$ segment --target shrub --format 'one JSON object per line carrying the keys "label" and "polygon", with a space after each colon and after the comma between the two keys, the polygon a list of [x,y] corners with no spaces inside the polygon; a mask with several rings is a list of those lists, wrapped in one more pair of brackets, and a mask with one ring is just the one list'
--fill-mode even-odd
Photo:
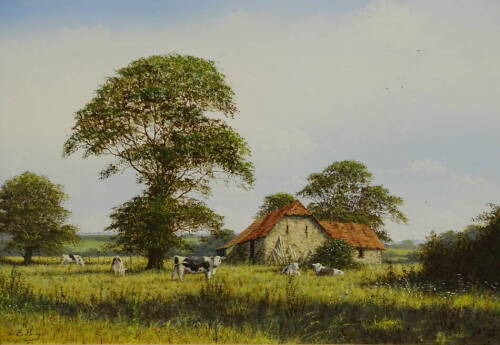
{"label": "shrub", "polygon": [[353,255],[355,248],[351,245],[341,239],[333,238],[328,241],[324,244],[316,249],[315,253],[311,256],[310,263],[314,263],[318,262],[324,265],[341,269],[346,268],[354,267],[358,265],[354,260]]}
{"label": "shrub", "polygon": [[448,280],[462,278],[469,280],[487,281],[491,282],[498,281],[498,267],[500,267],[500,252],[498,248],[500,244],[500,206],[491,205],[492,210],[476,218],[483,224],[469,226],[466,230],[459,232],[449,231],[439,235],[432,233],[427,242],[423,245],[418,253],[418,258],[422,265],[424,274],[430,278]]}

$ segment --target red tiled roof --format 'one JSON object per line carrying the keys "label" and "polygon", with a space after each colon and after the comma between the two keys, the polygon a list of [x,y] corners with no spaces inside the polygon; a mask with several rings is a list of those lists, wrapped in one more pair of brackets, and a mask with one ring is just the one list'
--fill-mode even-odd
{"label": "red tiled roof", "polygon": [[385,249],[383,243],[378,238],[375,232],[371,228],[366,225],[353,223],[345,223],[326,221],[321,221],[319,222],[326,231],[334,238],[339,238],[344,240],[353,246],[358,247],[376,249]]}
{"label": "red tiled roof", "polygon": [[[274,211],[262,218],[256,220],[236,237],[219,248],[220,249],[226,248],[257,238],[266,236],[276,223],[284,217],[292,215],[305,215],[313,217],[312,213],[308,210],[297,200],[296,200],[282,208]],[[378,238],[374,231],[369,227],[365,225],[353,223],[344,223],[324,221],[320,221],[319,224],[331,237],[343,239],[352,245],[357,247],[377,249],[385,249],[382,243]]]}
{"label": "red tiled roof", "polygon": [[227,248],[239,243],[242,243],[257,238],[266,236],[276,223],[285,216],[292,215],[312,215],[312,213],[308,210],[297,200],[277,210],[273,211],[266,216],[255,221],[235,238],[219,248]]}

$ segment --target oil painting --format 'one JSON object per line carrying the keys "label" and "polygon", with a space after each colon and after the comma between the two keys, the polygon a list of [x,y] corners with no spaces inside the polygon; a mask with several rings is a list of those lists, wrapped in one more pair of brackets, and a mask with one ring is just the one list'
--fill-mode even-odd
{"label": "oil painting", "polygon": [[500,344],[500,2],[493,0],[348,0],[274,0],[270,1],[120,0],[0,0],[0,344]]}

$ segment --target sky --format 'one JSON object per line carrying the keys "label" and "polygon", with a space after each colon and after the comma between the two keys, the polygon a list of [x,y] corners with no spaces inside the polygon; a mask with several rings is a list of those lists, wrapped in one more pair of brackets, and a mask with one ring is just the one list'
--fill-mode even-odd
{"label": "sky", "polygon": [[27,170],[43,175],[63,186],[70,197],[65,206],[72,212],[71,221],[84,232],[101,232],[107,226],[111,209],[141,192],[132,171],[101,181],[97,173],[110,158],[62,157],[62,145],[70,134],[74,113],[86,104],[106,78],[135,59],[156,54],[190,54],[215,61],[235,92],[239,113],[230,123],[248,142],[252,150],[251,160],[255,165],[256,183],[249,192],[232,185],[217,184],[207,204],[225,217],[226,227],[239,232],[249,225],[264,197],[275,192],[296,193],[304,187],[307,175],[320,171],[334,161],[354,159],[365,163],[374,176],[374,184],[381,184],[405,201],[401,209],[409,217],[409,225],[387,222],[387,229],[395,240],[411,239],[422,240],[432,231],[461,230],[491,202],[500,202],[500,2],[455,0],[291,1],[72,1],[0,0],[0,183]]}

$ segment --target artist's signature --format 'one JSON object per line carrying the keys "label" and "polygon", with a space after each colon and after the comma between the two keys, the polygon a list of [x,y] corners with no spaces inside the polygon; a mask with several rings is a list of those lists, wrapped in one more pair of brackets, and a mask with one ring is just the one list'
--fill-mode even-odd
{"label": "artist's signature", "polygon": [[15,332],[15,336],[20,337],[31,337],[38,338],[43,334],[41,333],[34,333],[33,330],[29,329],[27,330],[18,330]]}

